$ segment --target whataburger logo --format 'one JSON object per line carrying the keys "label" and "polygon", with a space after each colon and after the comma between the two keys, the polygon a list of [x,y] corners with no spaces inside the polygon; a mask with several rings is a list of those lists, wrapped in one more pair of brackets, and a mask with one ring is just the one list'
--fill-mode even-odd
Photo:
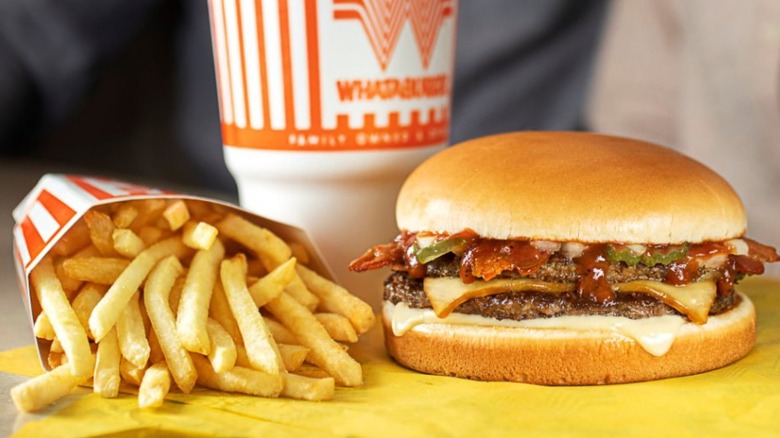
{"label": "whataburger logo", "polygon": [[381,68],[385,70],[392,56],[405,22],[409,20],[419,51],[423,67],[427,69],[430,61],[439,31],[445,19],[451,16],[453,11],[452,4],[453,0],[333,0],[334,8],[334,20],[359,20],[371,44]]}

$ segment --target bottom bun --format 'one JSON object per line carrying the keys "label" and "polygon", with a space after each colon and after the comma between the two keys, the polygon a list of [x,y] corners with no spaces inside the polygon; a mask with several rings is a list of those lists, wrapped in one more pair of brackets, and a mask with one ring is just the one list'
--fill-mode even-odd
{"label": "bottom bun", "polygon": [[705,325],[686,324],[681,327],[668,353],[658,357],[649,354],[635,341],[627,337],[607,331],[591,331],[567,329],[538,329],[511,327],[443,324],[419,324],[401,336],[393,335],[388,313],[384,312],[385,343],[389,354],[401,365],[425,373],[488,381],[509,381],[548,385],[592,385],[643,381],[695,374],[725,366],[745,356],[755,344],[755,310],[751,301],[742,294],[740,304],[727,312],[711,317]]}

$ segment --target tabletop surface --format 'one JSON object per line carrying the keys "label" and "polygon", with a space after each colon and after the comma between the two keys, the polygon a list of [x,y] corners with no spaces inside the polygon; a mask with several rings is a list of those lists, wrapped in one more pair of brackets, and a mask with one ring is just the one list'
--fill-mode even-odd
{"label": "tabletop surface", "polygon": [[0,305],[3,311],[0,339],[0,437],[16,432],[23,436],[42,436],[59,430],[58,435],[126,435],[142,431],[152,434],[255,435],[268,432],[286,435],[358,436],[502,435],[523,430],[528,435],[570,434],[597,435],[619,431],[637,435],[709,436],[715,434],[771,436],[779,430],[775,419],[780,411],[780,283],[772,280],[748,281],[742,289],[754,299],[759,315],[758,344],[748,357],[732,366],[695,376],[626,385],[556,388],[507,383],[487,383],[424,375],[405,370],[389,360],[383,350],[380,330],[374,330],[351,351],[363,365],[367,382],[363,388],[338,389],[335,400],[321,403],[259,399],[197,390],[195,395],[173,394],[162,410],[141,413],[130,394],[115,400],[100,399],[85,388],[40,414],[19,414],[9,399],[8,389],[39,371],[32,335],[15,277],[11,252],[13,219],[9,213],[42,175],[40,166],[0,163]]}

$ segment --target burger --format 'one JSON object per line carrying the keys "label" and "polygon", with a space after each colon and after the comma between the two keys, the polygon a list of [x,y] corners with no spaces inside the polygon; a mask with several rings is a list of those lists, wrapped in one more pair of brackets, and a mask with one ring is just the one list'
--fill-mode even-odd
{"label": "burger", "polygon": [[393,271],[385,283],[382,308],[387,351],[399,364],[426,373],[490,381],[511,381],[550,385],[587,385],[651,380],[698,373],[722,367],[745,356],[755,344],[756,316],[752,301],[733,287],[745,276],[764,273],[764,263],[779,260],[775,249],[745,237],[746,214],[739,197],[726,181],[702,164],[668,148],[631,139],[588,133],[560,132],[518,132],[479,138],[449,148],[423,162],[402,185],[396,205],[396,220],[401,233],[391,242],[375,246],[349,265],[356,272],[388,267]]}

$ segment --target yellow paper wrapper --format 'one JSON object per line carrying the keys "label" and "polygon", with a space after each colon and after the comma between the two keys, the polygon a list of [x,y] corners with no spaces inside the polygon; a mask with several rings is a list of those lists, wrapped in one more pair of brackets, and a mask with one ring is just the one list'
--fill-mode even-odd
{"label": "yellow paper wrapper", "polygon": [[[381,332],[377,327],[350,350],[363,365],[366,384],[360,388],[338,388],[334,400],[326,402],[307,402],[284,399],[264,399],[197,389],[188,395],[172,393],[161,409],[139,410],[135,396],[122,393],[118,399],[104,399],[92,393],[54,405],[45,419],[27,423],[15,432],[17,437],[64,436],[269,436],[373,436],[377,437],[486,436],[537,436],[566,435],[589,436],[752,436],[778,436],[780,426],[780,281],[752,278],[739,287],[755,302],[759,317],[757,345],[747,357],[728,367],[698,375],[650,382],[603,386],[575,387],[548,387],[502,382],[479,382],[420,374],[402,368],[389,359],[383,349]],[[34,346],[0,353],[0,371],[24,375],[40,368]]]}

